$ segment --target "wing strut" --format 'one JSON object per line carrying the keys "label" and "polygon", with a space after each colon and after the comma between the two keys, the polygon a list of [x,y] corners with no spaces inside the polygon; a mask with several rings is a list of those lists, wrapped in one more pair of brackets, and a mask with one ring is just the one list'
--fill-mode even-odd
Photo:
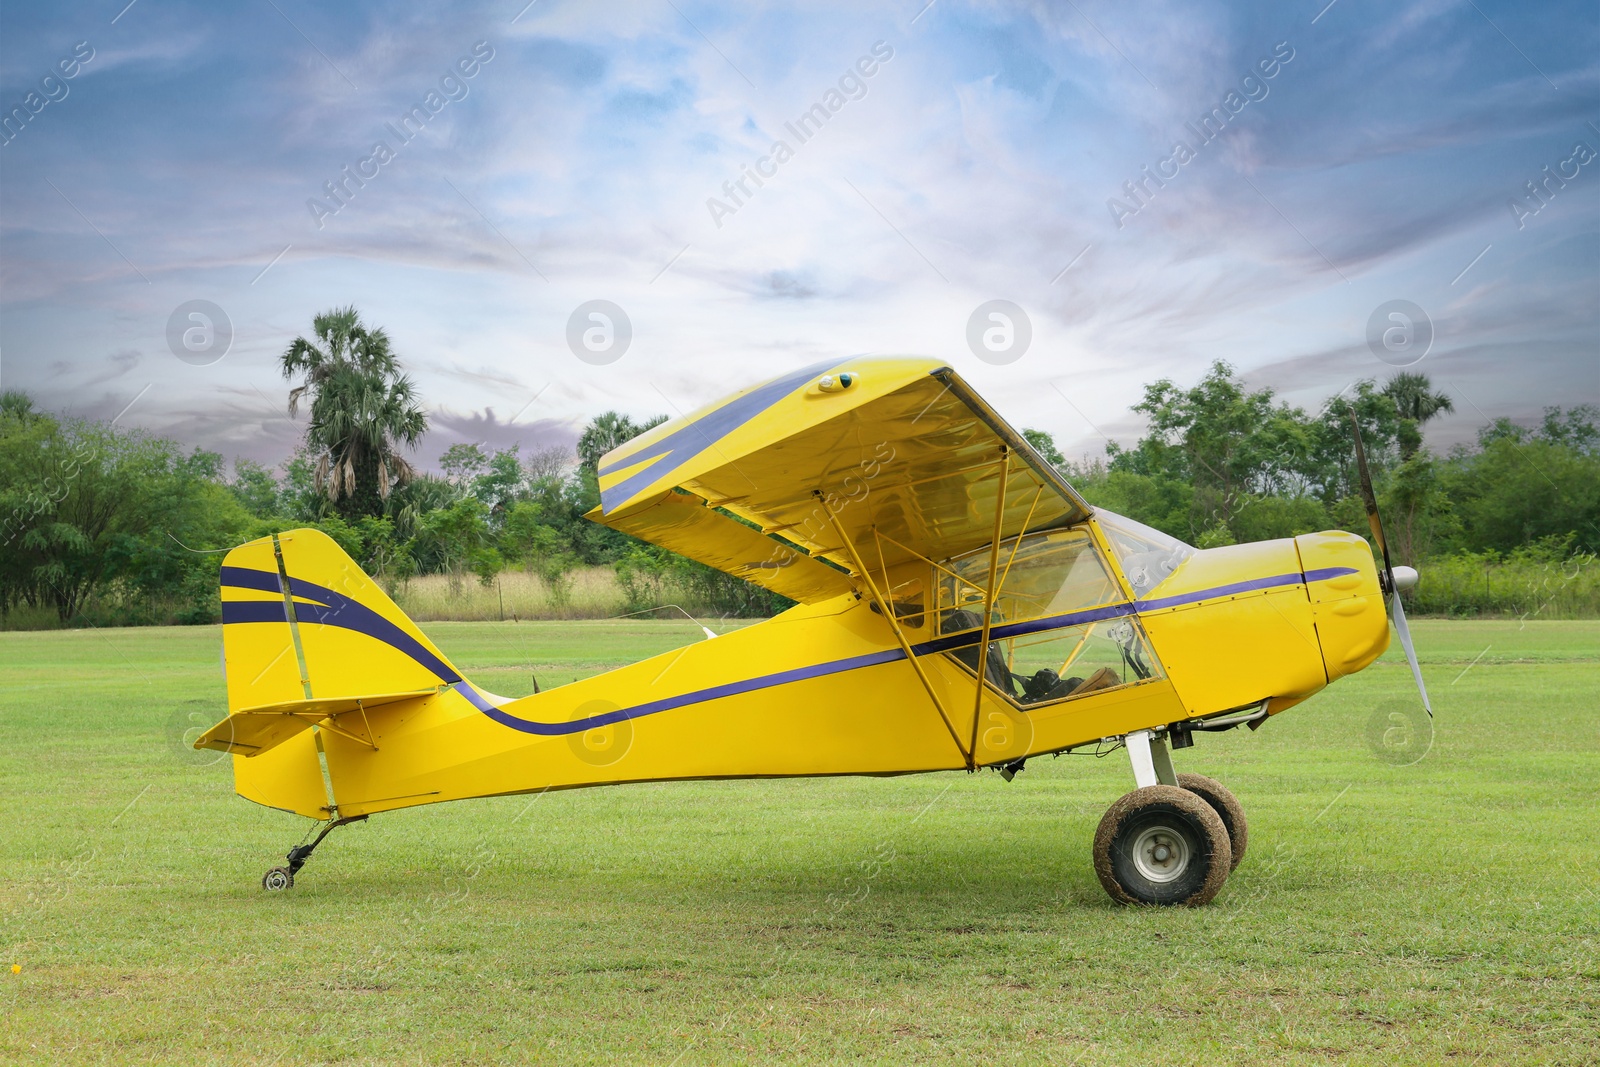
{"label": "wing strut", "polygon": [[[1002,444],[995,518],[990,553],[984,611],[977,660],[976,689],[969,751],[975,753],[979,722],[981,717],[993,610],[997,594],[998,553],[1000,546],[1009,474],[1010,450]],[[969,771],[975,769],[969,758]]]}
{"label": "wing strut", "polygon": [[844,530],[833,511],[827,505],[822,493],[814,490],[815,497],[850,557],[857,571],[883,616],[888,622],[908,661],[917,675],[962,757],[967,771],[976,770],[972,753],[964,747],[937,693],[904,633],[892,606],[880,591],[863,562],[856,547]]}

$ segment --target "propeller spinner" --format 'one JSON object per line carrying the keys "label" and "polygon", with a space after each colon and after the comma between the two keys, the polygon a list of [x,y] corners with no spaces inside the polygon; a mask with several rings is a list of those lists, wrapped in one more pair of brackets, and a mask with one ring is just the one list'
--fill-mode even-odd
{"label": "propeller spinner", "polygon": [[1391,604],[1391,616],[1425,708],[1431,719],[1433,714],[1401,601],[1400,590],[1412,588],[1418,581],[1418,572],[1411,567],[1393,567],[1384,533],[1369,468],[1366,459],[1356,413],[1352,406],[1351,415],[1355,450],[1362,496],[1374,540],[1380,551],[1384,567],[1380,575],[1382,587]]}

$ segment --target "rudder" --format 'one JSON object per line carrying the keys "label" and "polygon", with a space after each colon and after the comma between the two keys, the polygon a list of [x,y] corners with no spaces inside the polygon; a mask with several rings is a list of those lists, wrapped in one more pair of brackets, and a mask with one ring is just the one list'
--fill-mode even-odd
{"label": "rudder", "polygon": [[196,746],[234,753],[237,789],[243,795],[264,804],[310,814],[328,814],[334,806],[330,785],[322,771],[321,745],[314,726],[360,738],[366,710],[396,701],[425,698],[462,677],[425,635],[329,536],[315,529],[298,529],[249,542],[227,553],[221,571],[224,665],[230,714],[197,741]]}

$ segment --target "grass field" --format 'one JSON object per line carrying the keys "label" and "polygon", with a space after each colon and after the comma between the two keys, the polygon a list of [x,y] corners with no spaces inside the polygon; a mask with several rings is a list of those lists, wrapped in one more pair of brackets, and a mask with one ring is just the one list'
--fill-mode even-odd
{"label": "grass field", "polygon": [[[215,627],[0,633],[0,789],[6,816],[0,847],[0,1061],[8,1063],[727,1063],[756,1062],[1578,1064],[1600,1062],[1600,622],[1422,622],[1414,627],[1439,714],[1432,750],[1409,766],[1368,742],[1411,683],[1394,655],[1260,729],[1198,738],[1178,767],[1216,775],[1238,792],[1251,818],[1250,853],[1213,905],[1191,911],[1112,906],[1091,871],[1088,845],[1103,809],[1132,785],[1125,757],[1040,759],[1008,785],[995,775],[666,784],[488,800],[391,813],[335,833],[288,893],[263,894],[257,882],[307,825],[233,796],[228,761],[184,749],[180,736],[224,710]],[[503,694],[584,676],[696,637],[688,622],[434,623],[428,630],[467,673]]]}

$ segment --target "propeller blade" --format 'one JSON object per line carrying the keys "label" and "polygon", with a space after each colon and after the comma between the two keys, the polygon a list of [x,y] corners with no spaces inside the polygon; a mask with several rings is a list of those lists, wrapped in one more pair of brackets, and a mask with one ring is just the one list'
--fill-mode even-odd
{"label": "propeller blade", "polygon": [[1374,538],[1383,559],[1386,592],[1393,592],[1396,588],[1392,563],[1383,530],[1370,471],[1367,462],[1354,405],[1350,408],[1356,459],[1363,502]]}
{"label": "propeller blade", "polygon": [[1392,594],[1393,621],[1403,649],[1418,688],[1425,709],[1431,720],[1433,714],[1429,698],[1420,669],[1419,663],[1403,610],[1399,591],[1395,590]]}
{"label": "propeller blade", "polygon": [[[1421,697],[1424,708],[1431,720],[1433,713],[1403,609],[1400,593],[1400,585],[1393,567],[1383,530],[1370,471],[1366,458],[1355,409],[1352,404],[1351,413],[1354,444],[1363,501],[1375,542],[1380,550],[1383,561],[1383,589],[1392,599],[1392,619]],[[1409,567],[1401,569],[1407,572],[1407,588],[1416,584],[1416,571]]]}

